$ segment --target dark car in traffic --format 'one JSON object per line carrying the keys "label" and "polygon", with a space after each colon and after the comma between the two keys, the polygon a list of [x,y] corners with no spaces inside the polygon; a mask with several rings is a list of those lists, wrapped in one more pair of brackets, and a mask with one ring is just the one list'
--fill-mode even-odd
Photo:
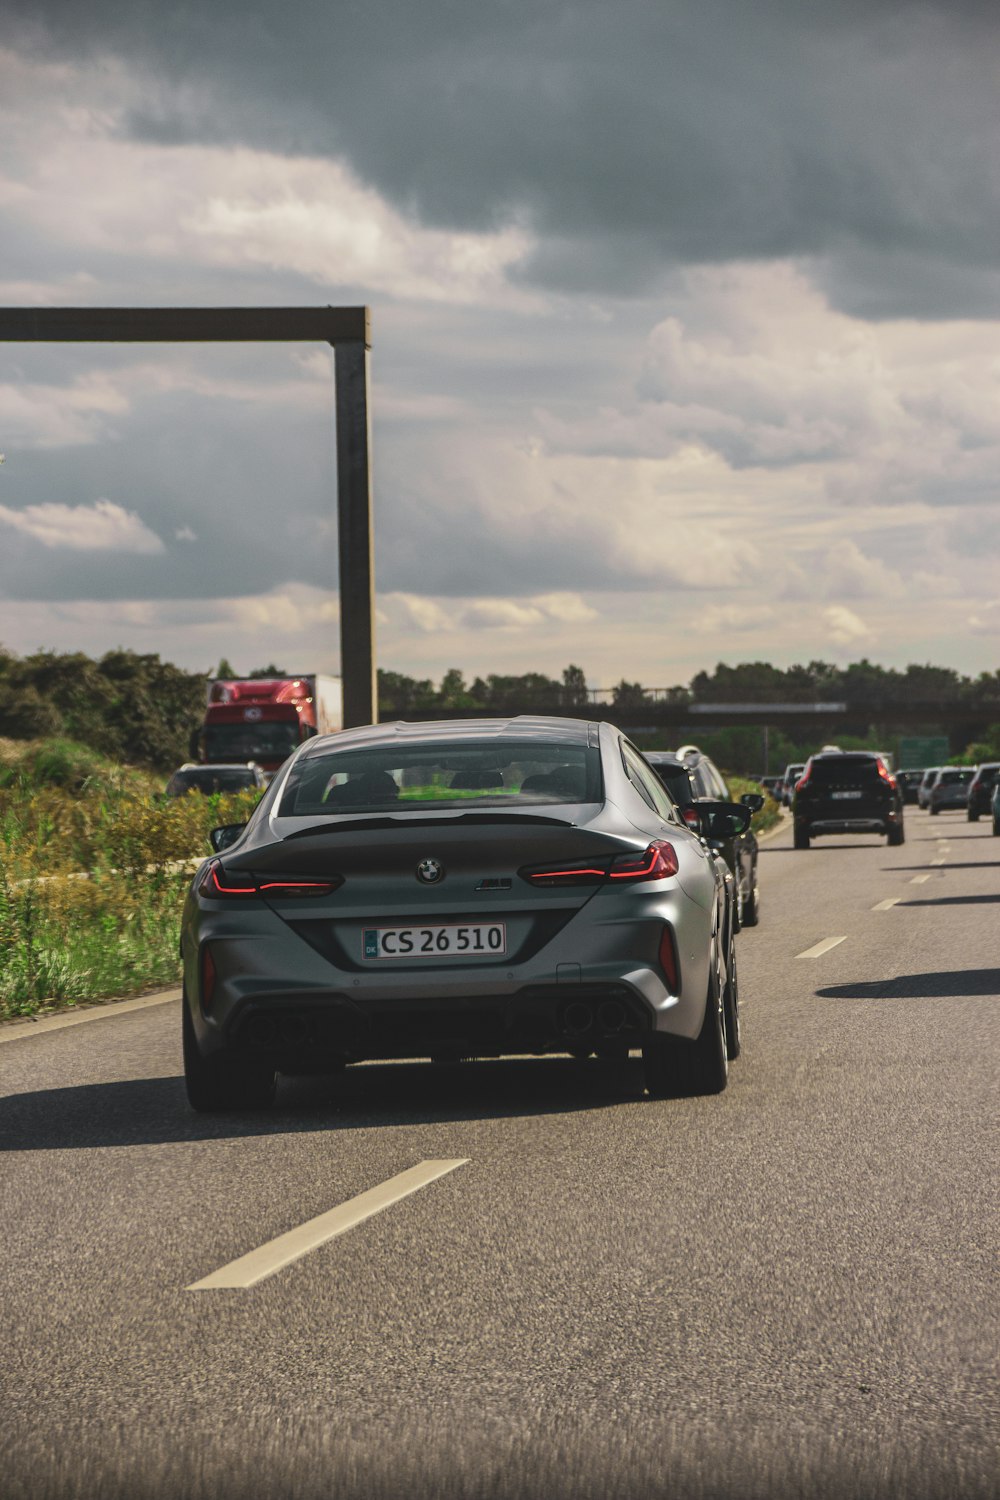
{"label": "dark car in traffic", "polygon": [[982,762],[976,769],[968,788],[967,821],[976,822],[981,815],[990,815],[994,789],[1000,779],[1000,762]]}
{"label": "dark car in traffic", "polygon": [[896,780],[881,758],[870,752],[838,751],[818,754],[810,758],[794,790],[792,803],[794,848],[807,850],[813,837],[830,834],[875,833],[884,835],[891,846],[904,843],[903,799]]}
{"label": "dark car in traffic", "polygon": [[740,1047],[732,879],[707,842],[733,835],[750,824],[748,807],[719,802],[699,807],[699,833],[689,828],[640,752],[611,724],[528,716],[510,719],[380,724],[311,738],[279,770],[247,823],[212,831],[214,854],[196,872],[182,916],[184,1069],[189,1102],[199,1111],[265,1108],[273,1101],[277,1073],[329,1073],[368,1059],[458,1060],[520,1053],[619,1057],[641,1050],[647,1090],[653,1095],[719,1093]]}
{"label": "dark car in traffic", "polygon": [[163,796],[173,799],[194,791],[207,795],[220,792],[229,793],[251,789],[263,790],[267,783],[267,776],[259,765],[253,762],[241,763],[212,764],[186,763],[171,775]]}
{"label": "dark car in traffic", "polygon": [[[646,751],[646,757],[691,827],[698,828],[698,808],[700,804],[733,800],[725,779],[715,764],[695,746],[683,746],[675,752]],[[755,834],[749,826],[745,831],[737,833],[718,842],[718,848],[736,880],[737,928],[758,925],[760,909],[760,893],[758,873],[758,842]],[[764,807],[764,796],[758,793],[745,793],[739,801],[753,813]]]}
{"label": "dark car in traffic", "polygon": [[918,769],[907,769],[896,772],[896,778],[905,804],[917,805],[919,789],[925,773],[925,768]]}

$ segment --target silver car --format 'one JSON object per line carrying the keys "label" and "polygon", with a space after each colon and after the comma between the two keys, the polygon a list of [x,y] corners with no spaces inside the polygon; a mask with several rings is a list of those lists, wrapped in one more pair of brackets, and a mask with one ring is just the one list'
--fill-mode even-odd
{"label": "silver car", "polygon": [[938,814],[943,810],[965,808],[968,801],[969,787],[974,775],[974,767],[945,767],[940,769],[929,789],[927,807],[932,816]]}
{"label": "silver car", "polygon": [[939,772],[943,768],[937,767],[930,767],[925,770],[917,791],[918,806],[926,810],[929,806],[930,791]]}
{"label": "silver car", "polygon": [[184,1064],[189,1101],[198,1110],[262,1107],[273,1099],[277,1072],[326,1072],[370,1058],[455,1058],[553,1052],[620,1057],[640,1049],[652,1094],[720,1092],[740,1047],[732,877],[707,842],[746,828],[751,810],[732,803],[700,803],[700,829],[688,829],[644,758],[613,725],[560,719],[524,718],[371,726],[309,740],[285,763],[247,824],[214,831],[215,856],[199,867],[182,920]]}

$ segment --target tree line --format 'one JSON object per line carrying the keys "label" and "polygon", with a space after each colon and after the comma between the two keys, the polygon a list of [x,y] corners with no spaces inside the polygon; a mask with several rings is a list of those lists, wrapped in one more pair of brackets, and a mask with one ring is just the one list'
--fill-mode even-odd
{"label": "tree line", "polygon": [[[116,649],[95,660],[80,652],[62,653],[44,651],[21,657],[0,647],[0,736],[16,739],[71,738],[124,762],[167,769],[187,758],[190,733],[203,716],[206,682],[216,676],[293,676],[274,664],[238,674],[225,658],[212,673],[189,672],[161,660],[159,656]],[[781,669],[766,663],[718,664],[712,672],[701,671],[687,684],[656,690],[655,700],[678,704],[721,702],[767,703],[848,701],[877,707],[879,723],[891,723],[893,707],[925,702],[947,707],[971,704],[991,719],[1000,720],[1000,670],[969,678],[950,668],[913,664],[900,671],[864,660],[842,667],[820,661]],[[468,681],[458,667],[447,671],[438,684],[387,669],[377,672],[380,717],[412,717],[427,709],[493,713],[534,708],[549,713],[586,704],[591,698],[584,669],[571,663],[555,678],[536,671],[518,675],[487,674]],[[624,678],[603,694],[616,709],[633,709],[654,699],[649,688]]]}

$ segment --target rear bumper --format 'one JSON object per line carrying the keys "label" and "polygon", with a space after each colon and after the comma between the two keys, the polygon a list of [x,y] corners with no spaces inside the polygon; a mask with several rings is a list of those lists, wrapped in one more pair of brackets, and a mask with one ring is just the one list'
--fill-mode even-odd
{"label": "rear bumper", "polygon": [[806,826],[811,835],[856,833],[887,833],[890,827],[896,826],[900,820],[894,817],[861,817],[855,818],[821,819],[797,820],[801,826]]}
{"label": "rear bumper", "polygon": [[655,1013],[627,984],[581,985],[536,986],[489,997],[456,997],[435,1001],[398,1000],[362,1005],[339,993],[306,1001],[295,997],[271,996],[247,1003],[230,1016],[226,1029],[226,1045],[238,1053],[267,1058],[280,1072],[321,1072],[337,1062],[439,1056],[497,1056],[520,1053],[540,1054],[613,1045],[626,1049],[639,1048],[655,1028]]}

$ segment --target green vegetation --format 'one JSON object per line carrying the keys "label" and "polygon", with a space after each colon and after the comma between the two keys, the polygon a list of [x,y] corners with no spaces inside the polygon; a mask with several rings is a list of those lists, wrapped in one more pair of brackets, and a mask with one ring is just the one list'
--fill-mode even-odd
{"label": "green vegetation", "polygon": [[98,662],[81,653],[40,652],[22,659],[0,648],[0,734],[19,740],[68,737],[119,761],[171,769],[187,757],[190,733],[199,723],[205,700],[205,675],[186,672],[160,660],[159,656],[122,651],[108,652]]}
{"label": "green vegetation", "polygon": [[[780,804],[765,794],[764,806],[759,812],[754,814],[751,826],[754,833],[760,835],[777,824],[782,816]],[[757,782],[735,775],[726,774],[727,783],[732,796],[737,802],[745,792],[761,793],[761,788]]]}
{"label": "green vegetation", "polygon": [[253,793],[206,797],[195,794],[168,802],[158,795],[161,779],[126,768],[72,741],[26,742],[1,741],[0,746],[0,1017],[34,1014],[47,1008],[127,993],[179,978],[178,941],[180,911],[190,875],[184,866],[209,852],[207,833],[213,826],[245,820],[257,799]]}

